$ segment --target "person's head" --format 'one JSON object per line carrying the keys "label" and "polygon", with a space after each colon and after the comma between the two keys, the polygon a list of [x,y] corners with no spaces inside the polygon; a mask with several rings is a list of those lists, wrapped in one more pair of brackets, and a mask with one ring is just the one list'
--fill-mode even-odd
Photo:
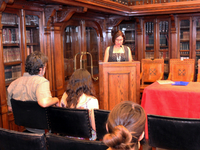
{"label": "person's head", "polygon": [[45,56],[42,52],[38,51],[34,51],[34,52],[27,56],[25,64],[25,71],[29,73],[31,75],[37,75],[39,74],[44,75],[47,62],[48,62],[48,60],[47,56]]}
{"label": "person's head", "polygon": [[112,39],[113,43],[116,45],[120,45],[124,44],[125,40],[125,36],[122,31],[119,30],[113,34]]}
{"label": "person's head", "polygon": [[146,117],[144,109],[138,104],[135,103],[130,101],[125,101],[116,105],[110,113],[107,120],[107,127],[108,133],[104,136],[103,141],[106,145],[112,149],[116,149],[125,150],[133,149],[138,142],[142,139],[144,134]]}
{"label": "person's head", "polygon": [[79,97],[84,93],[84,94],[94,96],[95,94],[93,87],[93,84],[91,76],[89,72],[85,69],[77,69],[72,75],[70,78],[68,83],[66,92],[68,96],[66,100],[67,100],[67,107],[72,107],[76,108],[76,105],[77,107]]}

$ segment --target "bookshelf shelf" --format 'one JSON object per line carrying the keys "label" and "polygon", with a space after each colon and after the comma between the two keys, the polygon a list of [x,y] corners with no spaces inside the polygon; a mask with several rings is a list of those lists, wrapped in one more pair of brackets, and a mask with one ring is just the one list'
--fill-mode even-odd
{"label": "bookshelf shelf", "polygon": [[19,47],[19,43],[12,43],[14,44],[10,43],[8,44],[3,44],[3,47]]}
{"label": "bookshelf shelf", "polygon": [[4,66],[10,66],[15,65],[19,65],[23,62],[21,61],[14,61],[12,62],[8,62],[4,63]]}

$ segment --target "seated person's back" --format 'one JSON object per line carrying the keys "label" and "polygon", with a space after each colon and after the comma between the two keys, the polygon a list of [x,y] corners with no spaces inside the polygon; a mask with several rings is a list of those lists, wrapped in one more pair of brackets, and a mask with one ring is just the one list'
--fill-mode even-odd
{"label": "seated person's back", "polygon": [[94,96],[94,90],[91,76],[89,72],[85,69],[77,69],[72,75],[69,80],[66,92],[63,95],[61,101],[61,107],[73,108],[77,108],[88,109],[89,111],[90,120],[92,129],[92,137],[89,139],[91,140],[95,140],[96,138],[96,131],[94,115],[93,109],[97,109],[99,108],[98,101]]}

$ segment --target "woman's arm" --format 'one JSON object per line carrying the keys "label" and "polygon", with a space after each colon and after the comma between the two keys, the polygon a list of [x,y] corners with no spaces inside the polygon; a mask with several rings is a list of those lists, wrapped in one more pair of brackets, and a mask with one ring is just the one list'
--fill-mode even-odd
{"label": "woman's arm", "polygon": [[107,47],[105,51],[104,58],[104,62],[108,62],[109,55],[109,51],[110,47]]}
{"label": "woman's arm", "polygon": [[131,51],[129,47],[128,48],[128,52],[129,62],[132,62],[133,61]]}

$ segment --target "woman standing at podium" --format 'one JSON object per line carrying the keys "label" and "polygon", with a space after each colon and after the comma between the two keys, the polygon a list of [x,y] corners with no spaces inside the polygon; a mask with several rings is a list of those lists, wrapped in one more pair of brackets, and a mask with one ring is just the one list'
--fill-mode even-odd
{"label": "woman standing at podium", "polygon": [[115,62],[130,61],[130,62],[132,61],[132,57],[130,48],[122,44],[125,42],[125,37],[122,31],[118,30],[119,31],[115,32],[112,38],[112,40],[114,44],[114,45],[107,47],[105,53],[104,58],[104,62]]}

